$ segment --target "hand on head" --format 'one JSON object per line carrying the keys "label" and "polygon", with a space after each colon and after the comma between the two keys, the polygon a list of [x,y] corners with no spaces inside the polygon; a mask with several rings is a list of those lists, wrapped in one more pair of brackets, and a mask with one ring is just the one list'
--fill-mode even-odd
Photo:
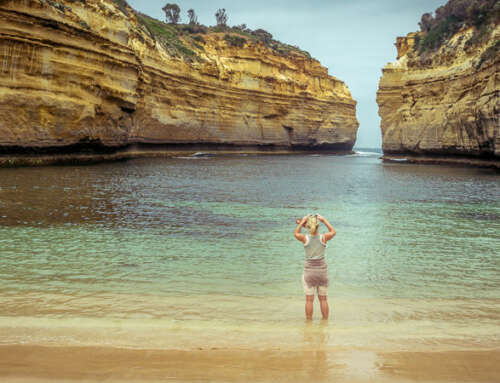
{"label": "hand on head", "polygon": [[[307,215],[302,218],[303,219],[298,218],[297,217],[296,222],[297,224],[301,224],[304,226],[306,225],[308,220],[310,216],[312,216],[314,215]],[[315,216],[317,220],[318,221],[324,223],[326,222],[326,219],[322,216],[319,214],[315,214],[314,216]]]}
{"label": "hand on head", "polygon": [[[297,218],[295,223],[304,225],[306,224],[308,219],[310,215],[307,215],[302,218],[303,219]],[[326,220],[324,217],[319,214],[316,214],[317,220],[324,223]]]}
{"label": "hand on head", "polygon": [[305,225],[305,223],[306,223],[309,216],[307,215],[305,216],[301,219],[302,218],[298,218],[296,219],[296,223],[299,224]]}

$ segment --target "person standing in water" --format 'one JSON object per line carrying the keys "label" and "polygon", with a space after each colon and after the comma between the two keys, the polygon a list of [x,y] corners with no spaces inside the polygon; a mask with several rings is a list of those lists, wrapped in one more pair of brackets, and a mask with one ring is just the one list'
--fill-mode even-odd
{"label": "person standing in water", "polygon": [[[304,292],[306,296],[305,311],[306,319],[311,321],[313,312],[314,294],[316,289],[320,305],[322,316],[324,320],[328,319],[329,313],[329,308],[327,300],[327,292],[329,281],[327,269],[327,265],[325,261],[325,251],[327,242],[335,236],[336,232],[330,223],[325,218],[320,215],[306,215],[302,220],[297,219],[298,225],[294,233],[295,238],[304,244],[305,254],[305,258],[304,271],[302,277],[302,281]],[[329,231],[319,236],[318,231],[320,222],[324,223]],[[304,225],[309,231],[310,236],[299,233]]]}

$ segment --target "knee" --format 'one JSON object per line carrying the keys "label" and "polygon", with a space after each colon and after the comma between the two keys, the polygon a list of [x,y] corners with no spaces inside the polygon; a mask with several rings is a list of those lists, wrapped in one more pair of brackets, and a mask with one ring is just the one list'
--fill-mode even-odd
{"label": "knee", "polygon": [[327,296],[325,295],[318,295],[318,298],[320,302],[327,302]]}
{"label": "knee", "polygon": [[314,295],[306,295],[306,302],[313,302],[314,300]]}

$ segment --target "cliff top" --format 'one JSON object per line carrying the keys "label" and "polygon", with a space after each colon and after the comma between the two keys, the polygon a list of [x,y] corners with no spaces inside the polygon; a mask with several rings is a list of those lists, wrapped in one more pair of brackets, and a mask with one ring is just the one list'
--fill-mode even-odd
{"label": "cliff top", "polygon": [[500,20],[500,3],[496,0],[451,0],[445,5],[440,7],[435,10],[435,16],[429,13],[423,14],[419,23],[421,31],[416,35],[415,48],[420,55],[428,50],[436,50],[454,35],[461,30],[473,27],[475,30],[474,34],[469,41],[470,45],[479,43],[487,39],[492,30],[492,25],[498,24]]}
{"label": "cliff top", "polygon": [[472,55],[481,50],[480,57],[476,64],[479,68],[484,63],[493,61],[500,53],[500,42],[498,32],[498,26],[500,22],[500,2],[496,0],[451,0],[446,4],[436,9],[433,16],[430,12],[423,14],[419,23],[420,31],[410,33],[405,37],[398,37],[396,44],[398,51],[398,60],[405,55],[408,59],[407,63],[408,67],[427,67],[448,64],[454,61],[459,53],[463,52],[467,55]]}
{"label": "cliff top", "polygon": [[135,10],[124,0],[112,0],[125,15],[129,17],[133,14],[148,35],[155,40],[160,42],[170,54],[175,57],[182,57],[188,61],[198,60],[202,59],[198,52],[203,52],[203,47],[206,42],[208,36],[216,36],[225,40],[229,46],[241,48],[247,44],[256,44],[261,43],[275,54],[283,57],[300,56],[308,60],[312,60],[310,54],[296,46],[286,44],[274,39],[270,33],[262,29],[252,30],[248,28],[245,24],[237,26],[230,27],[226,25],[207,26],[194,22],[188,24],[174,23],[166,23]]}

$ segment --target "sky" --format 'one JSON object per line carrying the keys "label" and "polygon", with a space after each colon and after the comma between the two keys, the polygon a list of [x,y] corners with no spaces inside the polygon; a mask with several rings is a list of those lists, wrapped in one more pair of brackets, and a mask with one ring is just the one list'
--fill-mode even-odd
{"label": "sky", "polygon": [[178,0],[127,0],[134,9],[161,20],[166,18],[161,8],[168,2],[177,3],[181,9],[181,22],[188,22],[187,10],[193,8],[198,16],[198,21],[205,25],[216,25],[215,14],[218,8],[226,8],[229,26],[245,24],[252,29],[262,28],[273,34],[274,38],[285,43],[298,46],[307,51],[323,65],[328,68],[330,74],[345,82],[358,104],[356,114],[360,125],[357,136],[355,148],[381,148],[380,122],[376,97],[381,70],[388,62],[395,61],[397,53],[394,45],[397,36],[402,36],[419,29],[418,24],[423,13],[432,12],[438,7],[445,4],[447,0],[257,0]]}

